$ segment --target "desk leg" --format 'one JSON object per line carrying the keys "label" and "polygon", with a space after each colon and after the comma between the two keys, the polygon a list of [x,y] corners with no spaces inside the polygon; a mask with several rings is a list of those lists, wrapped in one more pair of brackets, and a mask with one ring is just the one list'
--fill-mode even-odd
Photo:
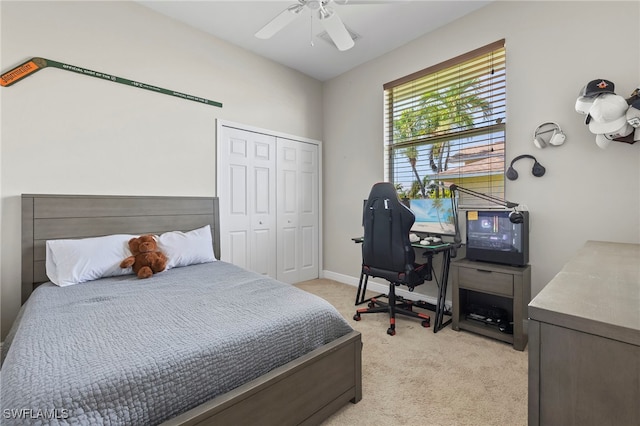
{"label": "desk leg", "polygon": [[368,275],[363,272],[361,272],[355,303],[356,306],[364,303],[369,302],[373,299],[383,297],[387,297],[387,294],[383,293],[377,295],[372,298],[365,298],[367,287],[369,275]]}
{"label": "desk leg", "polygon": [[449,271],[451,255],[451,251],[446,249],[443,253],[443,260],[441,278],[438,294],[438,298],[436,308],[436,317],[433,331],[435,333],[453,321],[450,319],[443,323],[443,319],[445,307]]}
{"label": "desk leg", "polygon": [[364,300],[367,287],[368,279],[368,275],[364,274],[363,270],[361,272],[356,298],[355,305],[363,304],[366,301]]}

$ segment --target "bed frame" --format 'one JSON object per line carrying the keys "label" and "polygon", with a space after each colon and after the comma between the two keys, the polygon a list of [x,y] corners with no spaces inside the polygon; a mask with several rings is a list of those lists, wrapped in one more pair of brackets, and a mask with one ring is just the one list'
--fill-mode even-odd
{"label": "bed frame", "polygon": [[[356,404],[362,397],[361,360],[361,334],[354,331],[338,339],[223,395],[219,396],[167,421],[165,425],[223,424],[314,425],[320,423],[350,401]],[[22,298],[23,304],[37,285],[48,280],[45,269],[45,245],[47,239],[82,238],[122,233],[141,234],[151,233],[156,234],[174,230],[186,231],[207,225],[211,225],[215,256],[220,259],[219,205],[217,197],[108,196],[63,195],[22,195]]]}

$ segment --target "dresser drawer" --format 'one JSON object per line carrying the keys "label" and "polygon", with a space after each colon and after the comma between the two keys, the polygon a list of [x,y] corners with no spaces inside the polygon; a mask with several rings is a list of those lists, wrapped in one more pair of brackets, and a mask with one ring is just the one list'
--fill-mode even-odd
{"label": "dresser drawer", "polygon": [[513,275],[509,274],[480,269],[462,268],[459,268],[459,287],[480,292],[512,297],[513,295]]}

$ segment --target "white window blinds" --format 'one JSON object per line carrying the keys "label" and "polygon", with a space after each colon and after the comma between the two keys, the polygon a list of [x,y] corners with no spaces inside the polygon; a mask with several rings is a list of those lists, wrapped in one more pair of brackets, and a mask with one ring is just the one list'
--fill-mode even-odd
{"label": "white window blinds", "polygon": [[[506,100],[506,75],[504,39],[455,58],[412,74],[384,85],[385,103],[385,179],[395,183],[401,197],[411,198],[436,197],[445,195],[429,188],[430,182],[445,182],[446,186],[453,183],[462,187],[504,199]],[[487,206],[485,201],[461,193],[460,206]]]}

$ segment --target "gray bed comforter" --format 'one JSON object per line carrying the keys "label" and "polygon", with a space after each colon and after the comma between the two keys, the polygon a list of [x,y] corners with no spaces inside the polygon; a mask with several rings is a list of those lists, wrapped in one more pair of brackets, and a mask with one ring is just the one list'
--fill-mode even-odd
{"label": "gray bed comforter", "polygon": [[143,281],[131,276],[108,278],[67,287],[58,287],[48,282],[37,288],[23,307],[6,343],[6,354],[0,373],[2,424],[157,424],[230,390],[352,331],[351,327],[328,302],[303,290],[219,261],[169,270]]}

